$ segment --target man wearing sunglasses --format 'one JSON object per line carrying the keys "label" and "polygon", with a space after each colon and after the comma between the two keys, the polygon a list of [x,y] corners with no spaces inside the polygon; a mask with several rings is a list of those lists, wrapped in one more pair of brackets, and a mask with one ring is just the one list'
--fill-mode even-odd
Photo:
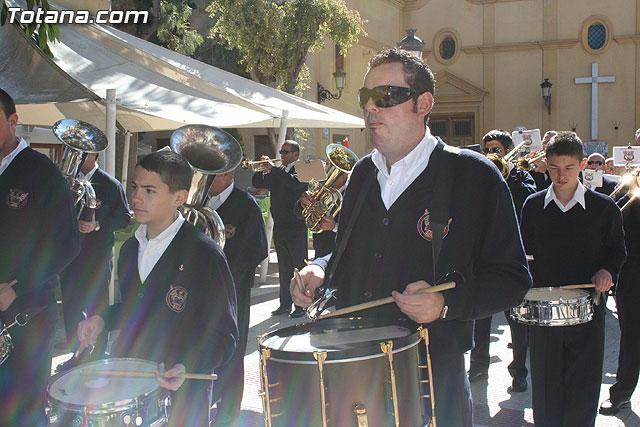
{"label": "man wearing sunglasses", "polygon": [[[288,289],[289,281],[293,276],[294,267],[300,269],[304,266],[304,261],[308,256],[307,229],[305,221],[295,217],[294,208],[296,202],[308,188],[307,183],[300,183],[293,163],[298,160],[300,149],[299,144],[292,140],[286,140],[279,151],[283,165],[277,167],[269,163],[263,165],[265,170],[254,174],[252,180],[253,186],[257,188],[266,188],[270,190],[270,209],[274,222],[273,237],[278,260],[278,269],[280,281],[280,305],[271,315],[278,315],[287,314],[291,317],[302,317],[305,311],[296,306],[292,311],[292,300]],[[262,160],[269,159],[263,155]]]}
{"label": "man wearing sunglasses", "polygon": [[[392,49],[379,52],[371,61],[359,97],[368,134],[375,151],[360,160],[353,170],[345,195],[337,235],[337,249],[327,263],[319,260],[301,271],[305,291],[301,292],[292,281],[291,291],[296,304],[307,306],[311,304],[314,291],[324,280],[326,267],[329,287],[337,288],[337,309],[393,295],[395,303],[361,312],[356,315],[391,321],[403,316],[428,327],[433,371],[435,410],[438,424],[449,426],[472,426],[472,403],[463,354],[472,347],[473,319],[485,317],[519,304],[531,283],[508,187],[493,165],[483,156],[470,150],[460,150],[449,147],[431,134],[426,122],[434,104],[434,78],[426,63],[402,50]],[[456,279],[456,287],[441,293],[420,293],[454,270],[465,277]]]}
{"label": "man wearing sunglasses", "polygon": [[[583,169],[601,170],[604,172],[606,168],[605,158],[602,154],[598,153],[591,153],[588,157]],[[611,194],[614,191],[618,184],[616,181],[607,177],[603,176],[602,186],[594,188],[594,191],[607,195]]]}
{"label": "man wearing sunglasses", "polygon": [[[512,384],[509,388],[508,392],[525,392],[528,387],[526,378],[528,371],[525,365],[527,353],[527,326],[512,320],[508,309],[505,314],[510,327],[512,343],[513,357],[512,363],[507,367],[512,379]],[[474,328],[474,349],[471,351],[469,377],[470,382],[487,379],[490,359],[489,348],[492,316],[476,320]],[[529,173],[516,168],[513,163],[509,163],[509,173],[506,179],[518,218],[524,202],[528,196],[536,192],[535,182]],[[485,153],[493,152],[503,156],[512,150],[514,146],[511,135],[503,130],[494,129],[486,134],[483,138]]]}

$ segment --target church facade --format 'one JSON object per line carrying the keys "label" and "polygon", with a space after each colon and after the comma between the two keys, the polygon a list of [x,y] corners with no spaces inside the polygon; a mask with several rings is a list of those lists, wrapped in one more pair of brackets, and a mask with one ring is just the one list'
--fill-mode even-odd
{"label": "church facade", "polygon": [[[453,145],[479,144],[483,134],[496,127],[511,131],[518,127],[545,130],[575,130],[583,141],[596,144],[587,144],[588,150],[599,150],[611,156],[611,147],[633,143],[634,132],[640,125],[640,0],[428,0],[346,0],[348,7],[358,11],[366,21],[366,35],[342,57],[332,43],[327,42],[325,49],[312,55],[308,63],[314,83],[304,97],[315,99],[317,82],[337,96],[333,73],[341,67],[347,74],[346,85],[339,98],[325,101],[326,105],[356,115],[363,115],[357,104],[357,91],[361,87],[368,60],[381,48],[395,46],[406,34],[405,29],[416,29],[415,35],[425,43],[422,53],[436,77],[436,101],[430,120],[432,131]],[[317,157],[323,157],[326,144],[348,137],[358,156],[371,151],[364,130],[311,130],[310,148]],[[550,98],[544,99],[541,84],[545,81],[552,84]]]}

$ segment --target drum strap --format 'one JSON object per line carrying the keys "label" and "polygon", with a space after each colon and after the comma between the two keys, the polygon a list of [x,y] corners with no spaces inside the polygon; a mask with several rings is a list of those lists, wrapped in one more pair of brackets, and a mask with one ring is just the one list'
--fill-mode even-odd
{"label": "drum strap", "polygon": [[335,253],[332,257],[332,264],[329,273],[326,277],[327,277],[326,283],[331,283],[331,279],[339,263],[339,261],[345,249],[356,220],[375,177],[375,167],[370,167],[365,173],[362,182],[362,186],[356,200],[348,223],[340,242],[340,245]]}
{"label": "drum strap", "polygon": [[454,169],[453,160],[459,153],[459,149],[454,148],[445,144],[440,153],[437,146],[434,151],[430,160],[434,160],[435,172],[435,187],[430,205],[431,209],[430,215],[430,219],[432,230],[432,258],[433,280],[432,284],[437,284],[438,275],[436,271],[437,263],[442,245],[444,232],[449,220],[451,197],[453,190]]}

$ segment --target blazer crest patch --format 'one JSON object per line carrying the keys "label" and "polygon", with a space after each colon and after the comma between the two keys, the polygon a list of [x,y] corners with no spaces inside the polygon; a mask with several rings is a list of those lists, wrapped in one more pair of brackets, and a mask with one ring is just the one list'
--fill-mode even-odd
{"label": "blazer crest patch", "polygon": [[22,208],[26,205],[29,193],[28,193],[21,189],[10,189],[7,195],[6,199],[6,203],[8,207],[14,209],[18,209]]}
{"label": "blazer crest patch", "polygon": [[228,239],[232,238],[235,235],[236,227],[235,225],[227,224],[225,226],[225,237]]}
{"label": "blazer crest patch", "polygon": [[[418,233],[427,241],[432,241],[433,236],[432,227],[430,221],[430,212],[426,208],[424,214],[418,219],[417,226]],[[443,239],[448,235],[452,218],[449,218],[448,222],[443,231]]]}
{"label": "blazer crest patch", "polygon": [[188,292],[184,287],[171,285],[169,290],[166,295],[166,302],[169,308],[175,312],[179,313],[183,311],[186,305],[186,301]]}

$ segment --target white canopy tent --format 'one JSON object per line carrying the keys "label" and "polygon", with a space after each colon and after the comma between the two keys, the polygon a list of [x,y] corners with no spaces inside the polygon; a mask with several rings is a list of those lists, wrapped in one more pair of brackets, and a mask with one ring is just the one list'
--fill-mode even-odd
{"label": "white canopy tent", "polygon": [[[62,118],[83,119],[104,130],[104,105],[98,100],[105,100],[107,89],[116,89],[117,119],[122,127],[131,132],[174,129],[185,124],[206,124],[218,127],[280,127],[282,112],[288,110],[288,125],[296,127],[328,127],[355,128],[364,127],[362,119],[271,88],[202,63],[104,25],[92,24],[60,26],[60,43],[50,43],[53,59],[46,57],[17,27],[8,24],[0,28],[0,48],[4,54],[0,61],[2,80],[8,79],[12,81],[11,87],[18,89],[17,101],[21,123],[48,126]],[[8,6],[20,6],[22,2],[7,0]],[[75,88],[77,93],[70,92],[69,87]],[[80,99],[84,102],[68,102]]]}

